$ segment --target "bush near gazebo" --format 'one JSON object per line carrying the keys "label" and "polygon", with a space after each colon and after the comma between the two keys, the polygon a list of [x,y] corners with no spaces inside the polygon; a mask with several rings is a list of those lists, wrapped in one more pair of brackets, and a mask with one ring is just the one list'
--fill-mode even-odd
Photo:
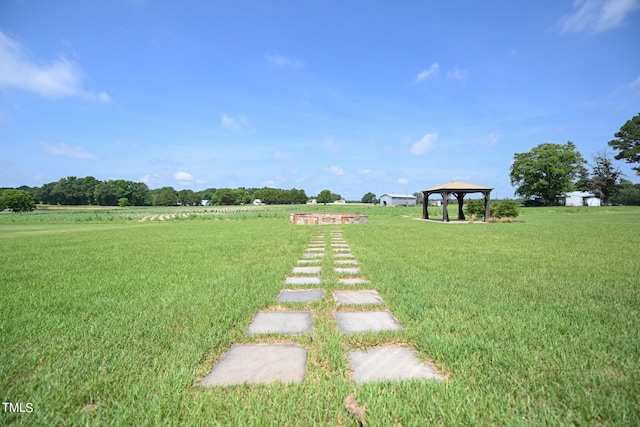
{"label": "bush near gazebo", "polygon": [[[514,200],[502,200],[504,201],[491,203],[490,208],[490,217],[498,219],[507,218],[516,218],[519,214],[520,210],[520,206],[518,202]],[[477,199],[475,200],[469,200],[465,202],[464,207],[465,212],[473,218],[482,218],[484,215],[484,199]]]}
{"label": "bush near gazebo", "polygon": [[502,200],[501,202],[497,202],[491,205],[490,216],[497,218],[516,218],[519,214],[520,210],[520,206],[518,202],[514,200]]}

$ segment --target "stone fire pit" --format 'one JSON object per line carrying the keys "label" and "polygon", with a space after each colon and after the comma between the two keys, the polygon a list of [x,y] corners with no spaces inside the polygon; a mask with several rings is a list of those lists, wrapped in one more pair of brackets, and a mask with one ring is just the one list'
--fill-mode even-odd
{"label": "stone fire pit", "polygon": [[313,213],[290,213],[290,223],[300,225],[314,225],[337,224],[359,224],[368,222],[368,216],[361,214],[337,213],[328,213],[317,212]]}

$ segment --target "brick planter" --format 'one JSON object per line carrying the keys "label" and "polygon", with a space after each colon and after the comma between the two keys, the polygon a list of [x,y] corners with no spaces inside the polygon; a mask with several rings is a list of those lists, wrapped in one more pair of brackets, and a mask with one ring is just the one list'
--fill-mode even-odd
{"label": "brick planter", "polygon": [[290,223],[300,225],[314,225],[337,224],[359,224],[368,222],[368,216],[361,214],[330,213],[329,213],[290,213]]}

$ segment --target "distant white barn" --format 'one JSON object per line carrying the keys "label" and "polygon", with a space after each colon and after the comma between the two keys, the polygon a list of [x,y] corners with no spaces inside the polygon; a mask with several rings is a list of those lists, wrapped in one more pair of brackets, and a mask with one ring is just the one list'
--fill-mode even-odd
{"label": "distant white barn", "polygon": [[412,195],[400,194],[383,194],[380,198],[380,206],[416,206],[417,197]]}
{"label": "distant white barn", "polygon": [[571,192],[565,194],[565,206],[601,206],[601,199],[595,195],[591,193],[585,192]]}

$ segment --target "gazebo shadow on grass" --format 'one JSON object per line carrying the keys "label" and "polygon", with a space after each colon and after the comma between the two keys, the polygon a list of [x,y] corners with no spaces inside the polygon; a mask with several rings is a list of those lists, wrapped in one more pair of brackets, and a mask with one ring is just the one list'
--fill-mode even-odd
{"label": "gazebo shadow on grass", "polygon": [[463,220],[456,219],[445,221],[441,218],[432,218],[424,219],[426,218],[413,218],[414,220],[433,223],[446,224],[472,224],[476,223],[485,224],[489,221],[484,221],[480,219],[478,220],[474,219],[472,220],[463,219]]}

